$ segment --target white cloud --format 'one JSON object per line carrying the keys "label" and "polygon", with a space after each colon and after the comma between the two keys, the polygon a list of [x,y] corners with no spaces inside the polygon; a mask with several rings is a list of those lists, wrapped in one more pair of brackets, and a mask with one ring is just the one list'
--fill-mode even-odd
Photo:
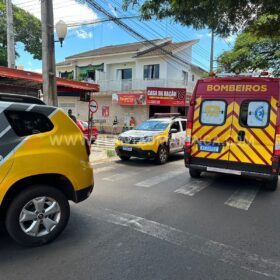
{"label": "white cloud", "polygon": [[88,32],[84,30],[76,30],[75,33],[78,38],[83,39],[91,39],[93,36],[92,32]]}
{"label": "white cloud", "polygon": [[236,39],[237,35],[233,34],[235,35],[231,35],[225,38],[225,41],[231,43],[233,43]]}
{"label": "white cloud", "polygon": [[108,3],[108,5],[112,14],[116,17],[118,17],[118,15],[117,10],[113,7],[111,3]]}
{"label": "white cloud", "polygon": [[[87,5],[81,4],[74,0],[53,0],[54,12],[54,23],[59,22],[57,21],[62,20],[67,23],[83,21],[92,21],[98,18],[97,14],[90,8]],[[41,5],[39,0],[31,0],[27,1],[17,0],[12,0],[13,3],[19,7],[29,12],[35,16],[40,19],[41,17]]]}
{"label": "white cloud", "polygon": [[38,68],[32,69],[33,68],[29,68],[27,69],[23,69],[26,71],[34,72],[42,74],[42,68]]}
{"label": "white cloud", "polygon": [[198,33],[200,34],[196,34],[196,37],[200,39],[208,35],[206,34],[208,33]]}

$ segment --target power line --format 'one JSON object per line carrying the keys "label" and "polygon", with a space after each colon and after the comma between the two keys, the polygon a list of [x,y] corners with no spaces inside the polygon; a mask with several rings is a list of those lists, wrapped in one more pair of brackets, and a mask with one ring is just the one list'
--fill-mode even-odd
{"label": "power line", "polygon": [[[158,33],[158,31],[157,31],[147,24],[145,23],[142,24],[145,26],[140,25],[140,24],[135,22],[135,21],[132,20],[130,21],[137,25],[138,28],[140,28],[149,34],[151,33],[151,31],[155,34],[161,38],[163,37],[162,34]],[[201,62],[190,55],[186,54],[191,60],[196,61],[194,62],[200,65],[200,66],[204,68],[209,68],[202,63]],[[112,2],[114,2],[120,9],[122,8],[119,3],[113,0]],[[107,2],[106,0],[102,2]],[[131,14],[130,12],[129,14]],[[147,30],[146,28],[147,26]],[[184,38],[183,40],[185,40]],[[201,54],[200,55],[201,57]]]}
{"label": "power line", "polygon": [[116,24],[134,37],[138,39],[144,40],[143,44],[148,44],[152,45],[155,49],[159,49],[165,54],[184,65],[190,65],[190,63],[186,61],[175,55],[171,52],[158,45],[152,41],[147,39],[147,38],[120,20],[118,19],[106,10],[100,5],[95,1],[91,0],[86,0],[86,2],[90,4],[93,8],[100,12],[109,18]]}
{"label": "power line", "polygon": [[[172,28],[172,33],[175,34],[176,34],[181,37],[181,40],[185,40],[185,37],[184,39],[185,35],[188,40],[192,40],[193,39],[176,29],[177,28]],[[201,50],[201,54],[202,53],[208,57],[208,61],[209,60],[210,52],[207,50],[198,45],[197,47]],[[157,26],[161,27],[161,29],[165,31],[165,26],[159,21],[157,21]],[[122,10],[122,8],[121,4],[116,1],[118,0],[112,0],[118,8]],[[149,25],[145,23],[147,22],[143,22],[147,27]],[[107,0],[104,1],[108,2]],[[130,14],[132,13],[127,12]],[[150,26],[149,27],[150,29]]]}
{"label": "power line", "polygon": [[[109,22],[113,20],[109,19],[101,19],[99,20],[90,21],[80,22],[72,22],[71,24],[71,22],[66,25],[69,27],[77,27],[90,25],[94,25],[100,23]],[[134,18],[139,18],[139,16],[125,16],[123,17],[118,17],[118,19],[124,20]]]}
{"label": "power line", "polygon": [[[142,24],[148,28],[148,33],[150,33],[152,31],[160,37],[164,37],[156,31],[150,26],[144,22],[144,23]],[[198,64],[204,68],[208,68],[208,65],[207,67],[202,63],[200,61],[196,59],[192,56],[190,55],[186,55]],[[131,22],[133,22],[138,25],[136,26],[139,28],[144,29],[144,27],[142,26],[138,23],[138,24],[134,21],[131,20]],[[118,2],[114,0],[111,1],[114,2],[122,11],[122,8]],[[199,56],[202,56],[206,54],[199,54]],[[209,60],[209,59],[208,55],[205,56],[207,56],[207,59],[205,60]],[[102,2],[109,2],[106,0],[104,1]],[[158,21],[157,23],[157,27],[159,25]],[[185,38],[184,38],[180,40],[185,40]],[[131,14],[130,12],[129,14]]]}

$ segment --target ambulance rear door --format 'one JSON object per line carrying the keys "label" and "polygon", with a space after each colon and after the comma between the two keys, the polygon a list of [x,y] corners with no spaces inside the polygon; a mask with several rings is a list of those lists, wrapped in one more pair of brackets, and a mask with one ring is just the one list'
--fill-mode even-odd
{"label": "ambulance rear door", "polygon": [[198,84],[196,94],[196,99],[194,113],[192,133],[191,160],[191,164],[197,165],[201,165],[209,167],[224,168],[228,168],[229,152],[229,142],[231,135],[232,118],[234,99],[234,92],[227,91],[228,87],[222,88],[216,80],[211,81],[207,80],[208,81],[202,81]]}
{"label": "ambulance rear door", "polygon": [[278,86],[276,82],[265,82],[260,79],[247,82],[239,82],[236,86],[233,120],[230,147],[229,168],[237,170],[250,172],[265,173],[269,174],[271,171],[273,151],[274,149],[275,134],[277,115],[278,91]]}

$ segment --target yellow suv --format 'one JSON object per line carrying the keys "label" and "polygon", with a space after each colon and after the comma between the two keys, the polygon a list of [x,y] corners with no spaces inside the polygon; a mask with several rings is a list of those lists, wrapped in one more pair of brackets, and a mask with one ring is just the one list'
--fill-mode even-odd
{"label": "yellow suv", "polygon": [[156,159],[154,160],[159,164],[163,164],[167,162],[169,155],[183,151],[185,139],[186,127],[186,119],[180,117],[176,114],[156,114],[155,117],[145,121],[135,128],[135,129],[127,131],[119,135],[115,143],[115,149],[118,156],[123,160],[128,160],[132,157]]}
{"label": "yellow suv", "polygon": [[89,161],[89,147],[78,127],[62,110],[44,105],[41,101],[35,98],[0,94],[0,204],[1,218],[4,218],[7,231],[14,240],[25,246],[37,246],[50,242],[60,234],[67,224],[69,217],[69,199],[77,203],[89,197],[93,188],[93,171]]}

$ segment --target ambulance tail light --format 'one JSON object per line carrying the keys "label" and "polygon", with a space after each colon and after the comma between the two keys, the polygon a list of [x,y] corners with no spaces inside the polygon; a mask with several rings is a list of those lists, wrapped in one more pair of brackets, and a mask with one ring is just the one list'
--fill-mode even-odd
{"label": "ambulance tail light", "polygon": [[275,140],[274,153],[275,156],[280,156],[280,127],[277,127],[276,132]]}
{"label": "ambulance tail light", "polygon": [[191,135],[193,124],[191,121],[188,121],[187,124],[186,132],[185,147],[187,147],[187,148],[191,146]]}

